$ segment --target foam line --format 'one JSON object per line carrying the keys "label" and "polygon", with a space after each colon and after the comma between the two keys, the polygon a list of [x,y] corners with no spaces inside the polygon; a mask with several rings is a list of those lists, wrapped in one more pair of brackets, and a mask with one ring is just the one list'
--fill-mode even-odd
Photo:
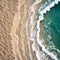
{"label": "foam line", "polygon": [[37,43],[36,44],[37,36],[36,25],[37,21],[35,20],[34,19],[35,12],[34,7],[34,6],[38,4],[43,0],[34,0],[36,1],[32,4],[34,5],[31,5],[28,12],[32,11],[30,12],[34,13],[30,16],[30,28],[31,26],[30,31],[30,40],[33,41],[32,48],[33,51],[35,51],[37,59],[40,60],[40,54],[38,54],[39,51]]}

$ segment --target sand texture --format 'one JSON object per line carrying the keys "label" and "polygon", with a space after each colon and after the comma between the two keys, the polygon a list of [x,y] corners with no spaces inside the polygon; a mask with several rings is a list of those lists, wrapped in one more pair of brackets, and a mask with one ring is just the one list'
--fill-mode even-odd
{"label": "sand texture", "polygon": [[[37,60],[35,52],[32,50],[32,41],[27,37],[26,28],[26,23],[28,20],[29,24],[27,25],[29,25],[27,28],[29,32],[28,36],[31,36],[29,35],[30,33],[30,29],[29,31],[30,27],[29,23],[30,25],[30,17],[33,13],[30,11],[29,13],[29,10],[28,10],[30,6],[34,3],[34,0],[0,0],[0,60]],[[39,5],[38,3],[35,7],[36,13]]]}

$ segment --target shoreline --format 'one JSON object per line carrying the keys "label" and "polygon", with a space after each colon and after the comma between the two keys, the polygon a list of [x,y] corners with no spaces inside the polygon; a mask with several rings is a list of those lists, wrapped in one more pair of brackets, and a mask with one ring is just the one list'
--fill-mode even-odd
{"label": "shoreline", "polygon": [[[35,45],[35,42],[37,38],[37,35],[36,35],[36,22],[38,21],[36,20],[37,17],[36,17],[36,13],[37,13],[39,7],[37,7],[37,10],[35,10],[35,6],[38,6],[38,5],[40,6],[41,3],[41,0],[39,1],[36,0],[33,4],[32,6],[30,6],[30,8],[29,8],[32,13],[32,16],[30,16],[30,26],[31,28],[30,28],[30,39],[33,43],[32,43],[32,50],[35,51],[37,59],[40,60],[40,57],[39,58],[40,54],[37,53],[39,52],[39,48],[37,48],[37,50],[35,49],[37,45]],[[35,29],[35,30],[34,29]],[[35,46],[34,45],[35,45]]]}

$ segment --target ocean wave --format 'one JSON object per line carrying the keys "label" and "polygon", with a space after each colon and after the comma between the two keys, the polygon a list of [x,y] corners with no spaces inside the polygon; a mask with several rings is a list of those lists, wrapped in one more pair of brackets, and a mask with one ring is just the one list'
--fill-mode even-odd
{"label": "ocean wave", "polygon": [[[39,20],[37,20],[37,30],[38,28],[37,35],[37,42],[39,45],[40,46],[41,46],[43,51],[47,53],[48,55],[52,57],[52,59],[58,60],[57,57],[57,55],[52,52],[50,52],[49,53],[48,48],[47,49],[45,48],[46,46],[45,47],[42,43],[43,40],[44,42],[43,38],[41,41],[40,38],[40,34],[39,36],[40,30],[40,21],[44,19],[44,14],[46,14],[48,10],[49,12],[51,7],[52,9],[53,5],[54,7],[56,3],[57,5],[60,0],[52,0],[54,1],[48,0],[44,5],[43,3],[43,7],[42,5],[39,10],[38,11],[38,12],[40,16],[39,15]],[[54,42],[49,42],[52,43],[53,47],[53,49],[59,52],[60,52],[58,49],[56,49],[53,43]],[[51,45],[50,48],[52,47]],[[50,36],[49,38],[51,38]]]}

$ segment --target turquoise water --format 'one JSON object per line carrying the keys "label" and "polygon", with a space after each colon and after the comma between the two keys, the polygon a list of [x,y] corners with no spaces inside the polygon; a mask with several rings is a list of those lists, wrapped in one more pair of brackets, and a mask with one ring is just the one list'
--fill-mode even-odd
{"label": "turquoise water", "polygon": [[[42,31],[43,37],[45,40],[45,42],[52,52],[53,51],[55,47],[56,49],[60,50],[60,2],[59,4],[54,6],[55,7],[52,7],[50,11],[45,14],[44,13],[44,18],[42,22],[41,21],[42,27],[42,29],[45,31]],[[60,59],[60,54],[60,53],[58,53],[59,55],[58,55]],[[57,52],[56,50],[55,52]],[[53,48],[53,46],[54,46],[54,47]]]}

